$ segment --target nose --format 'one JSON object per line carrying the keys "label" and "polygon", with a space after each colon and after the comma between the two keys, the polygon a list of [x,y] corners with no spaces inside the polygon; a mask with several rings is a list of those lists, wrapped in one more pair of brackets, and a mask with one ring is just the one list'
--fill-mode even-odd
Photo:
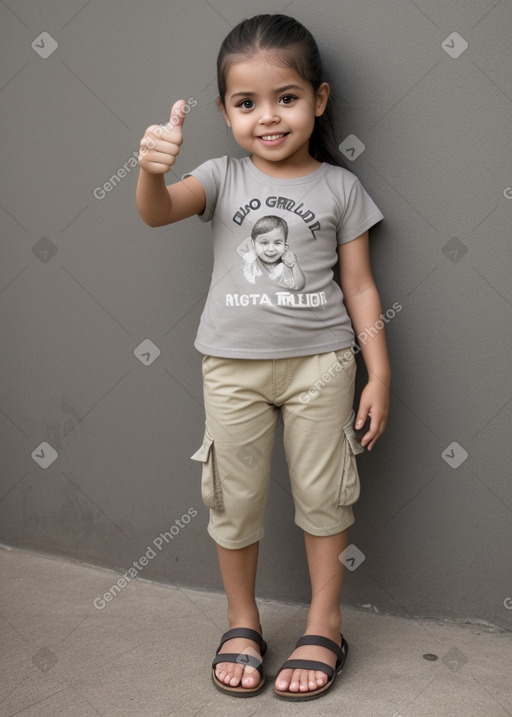
{"label": "nose", "polygon": [[264,125],[279,122],[279,117],[275,108],[275,105],[268,103],[261,106],[261,108],[258,123]]}

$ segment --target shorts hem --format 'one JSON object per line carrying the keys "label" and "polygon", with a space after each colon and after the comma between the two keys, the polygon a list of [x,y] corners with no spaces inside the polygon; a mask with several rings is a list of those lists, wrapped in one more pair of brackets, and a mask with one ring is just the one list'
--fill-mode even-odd
{"label": "shorts hem", "polygon": [[333,527],[321,528],[307,524],[299,519],[295,519],[295,524],[303,530],[317,537],[325,537],[337,534],[344,531],[350,527],[355,523],[355,519],[353,515],[347,515],[345,520],[341,521]]}
{"label": "shorts hem", "polygon": [[227,549],[241,549],[247,547],[252,544],[260,541],[264,536],[264,531],[259,531],[244,539],[235,541],[224,539],[219,536],[208,526],[207,530],[211,538],[219,545]]}

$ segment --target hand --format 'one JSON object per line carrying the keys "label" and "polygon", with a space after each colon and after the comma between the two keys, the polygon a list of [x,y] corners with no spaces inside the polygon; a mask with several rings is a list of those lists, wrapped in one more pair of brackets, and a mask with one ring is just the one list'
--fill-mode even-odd
{"label": "hand", "polygon": [[152,174],[163,174],[169,171],[179,153],[183,138],[182,128],[185,116],[183,108],[187,102],[183,100],[179,100],[172,106],[169,123],[162,125],[153,125],[148,127],[141,141],[138,159],[140,167]]}
{"label": "hand", "polygon": [[370,427],[368,431],[361,440],[361,445],[367,447],[370,452],[380,436],[381,436],[385,429],[389,412],[389,388],[376,377],[368,382],[362,392],[358,411],[354,427],[358,430],[362,428],[368,417],[370,417]]}
{"label": "hand", "polygon": [[288,245],[285,245],[285,251],[282,256],[282,261],[287,267],[292,268],[296,265],[296,255],[289,249]]}

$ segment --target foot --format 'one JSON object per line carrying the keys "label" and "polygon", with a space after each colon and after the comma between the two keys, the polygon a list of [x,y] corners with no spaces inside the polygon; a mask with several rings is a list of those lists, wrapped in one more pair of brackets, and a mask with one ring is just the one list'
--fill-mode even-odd
{"label": "foot", "polygon": [[[284,692],[301,693],[313,692],[325,686],[329,679],[328,675],[324,672],[320,671],[295,669],[285,669],[280,671],[276,679],[275,685],[276,689]],[[314,645],[306,645],[298,648],[292,653],[289,659],[303,659],[323,662],[329,665],[335,670],[337,656],[330,650],[326,648]],[[339,646],[341,646],[341,637],[339,631],[335,632],[325,631],[320,632],[308,630],[305,634],[320,634],[332,640]]]}
{"label": "foot", "polygon": [[251,689],[257,687],[261,679],[260,675],[257,669],[249,665],[245,667],[243,665],[244,660],[243,655],[248,655],[261,661],[261,652],[258,643],[245,638],[234,638],[225,642],[219,652],[219,656],[225,653],[233,653],[241,655],[239,663],[227,662],[220,662],[215,667],[215,674],[218,680],[227,686],[236,687],[240,685],[244,688]]}

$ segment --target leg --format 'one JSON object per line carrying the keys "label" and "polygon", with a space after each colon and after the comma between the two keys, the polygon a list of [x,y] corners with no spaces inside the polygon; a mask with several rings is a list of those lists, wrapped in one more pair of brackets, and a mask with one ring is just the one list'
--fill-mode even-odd
{"label": "leg", "polygon": [[[357,497],[355,489],[347,496],[347,485],[356,485],[355,467],[352,463],[351,447],[346,436],[345,427],[351,416],[354,393],[355,363],[353,352],[330,352],[305,358],[297,363],[296,374],[290,385],[286,403],[282,408],[284,423],[284,440],[295,506],[295,523],[303,528],[311,585],[312,595],[305,634],[324,636],[341,647],[340,629],[341,625],[340,598],[344,567],[338,557],[347,546],[349,526],[353,523],[352,504]],[[325,672],[305,669],[285,669],[280,671],[276,680],[276,689],[284,692],[297,693],[315,692],[326,685],[329,679]],[[329,649],[314,645],[304,645],[294,651],[290,659],[323,662],[334,668],[336,664],[336,655]],[[318,393],[311,392],[311,387],[315,387]]]}
{"label": "leg", "polygon": [[[210,505],[209,535],[216,541],[220,569],[228,604],[228,616],[229,628],[249,628],[261,634],[260,620],[255,598],[255,587],[259,542],[263,534],[264,516],[270,477],[270,463],[278,412],[265,391],[268,386],[272,387],[272,361],[225,359],[207,356],[203,362],[203,373],[205,406],[208,428],[213,441],[208,454],[217,480],[218,504]],[[256,688],[260,682],[260,674],[253,666],[220,661],[215,667],[215,679],[229,687]],[[248,654],[255,658],[260,655],[259,643],[243,638],[234,638],[224,643],[218,653]]]}
{"label": "leg", "polygon": [[[340,598],[343,576],[343,565],[339,559],[339,555],[346,548],[348,540],[348,529],[335,535],[318,537],[306,532],[304,534],[311,584],[312,596],[305,634],[323,635],[340,645],[341,612],[340,607]],[[327,683],[327,675],[319,671],[295,670],[287,669],[280,672],[276,680],[276,687],[280,690],[294,692],[314,691]],[[301,646],[293,652],[291,659],[307,659],[325,662],[335,668],[336,656],[326,648],[314,646]]]}
{"label": "leg", "polygon": [[[261,628],[258,610],[255,599],[255,585],[259,546],[258,542],[241,549],[227,549],[217,544],[218,557],[221,574],[228,603],[228,618],[229,628],[244,627],[253,629],[261,634]],[[243,687],[250,688],[256,686],[260,680],[259,674],[254,668],[244,671],[243,666],[235,663],[218,663],[216,667],[216,677],[225,684],[235,687],[241,683]],[[235,638],[226,642],[221,649],[220,653],[241,653],[249,648],[249,652],[255,656],[259,653],[259,646],[254,642],[241,638]]]}

